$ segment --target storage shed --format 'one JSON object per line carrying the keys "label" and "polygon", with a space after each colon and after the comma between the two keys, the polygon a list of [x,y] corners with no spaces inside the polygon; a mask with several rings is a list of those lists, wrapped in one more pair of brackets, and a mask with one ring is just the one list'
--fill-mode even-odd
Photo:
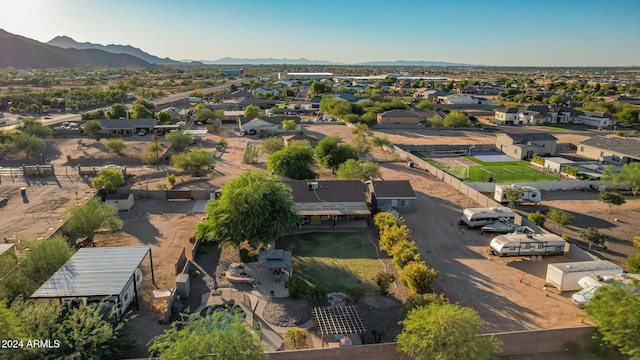
{"label": "storage shed", "polygon": [[105,203],[111,204],[115,206],[118,210],[123,211],[127,211],[134,206],[134,198],[133,194],[110,194],[105,197]]}

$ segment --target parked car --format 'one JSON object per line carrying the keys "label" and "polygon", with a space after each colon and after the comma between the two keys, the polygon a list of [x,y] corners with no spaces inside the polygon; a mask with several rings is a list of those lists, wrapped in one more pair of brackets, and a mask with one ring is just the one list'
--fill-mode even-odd
{"label": "parked car", "polygon": [[618,125],[617,126],[623,127],[625,128],[629,128],[633,127],[633,125],[625,122],[620,122],[616,124]]}
{"label": "parked car", "polygon": [[144,130],[140,130],[138,133],[139,136],[143,136],[146,135],[146,131]]}

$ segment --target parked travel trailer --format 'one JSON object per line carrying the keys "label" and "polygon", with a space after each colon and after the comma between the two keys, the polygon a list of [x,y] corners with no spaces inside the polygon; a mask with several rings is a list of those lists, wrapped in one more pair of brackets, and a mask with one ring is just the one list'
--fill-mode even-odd
{"label": "parked travel trailer", "polygon": [[540,190],[534,187],[528,186],[502,185],[495,185],[494,199],[502,203],[506,203],[508,202],[506,194],[506,190],[510,188],[518,188],[523,190],[523,191],[518,200],[514,201],[518,203],[523,202],[531,202],[536,203],[541,201],[541,194]]}
{"label": "parked travel trailer", "polygon": [[492,239],[489,250],[492,255],[501,256],[520,256],[543,255],[560,255],[564,254],[567,242],[559,236],[554,234],[510,234],[508,235],[501,235]]}
{"label": "parked travel trailer", "polygon": [[587,261],[549,264],[547,267],[546,284],[556,287],[559,291],[576,291],[580,289],[579,280],[586,276],[597,276],[623,274],[622,268],[608,261]]}
{"label": "parked travel trailer", "polygon": [[461,219],[461,223],[463,223],[470,227],[477,227],[495,223],[499,221],[503,221],[513,223],[515,219],[515,214],[511,209],[504,207],[493,207],[489,208],[465,208],[462,213]]}

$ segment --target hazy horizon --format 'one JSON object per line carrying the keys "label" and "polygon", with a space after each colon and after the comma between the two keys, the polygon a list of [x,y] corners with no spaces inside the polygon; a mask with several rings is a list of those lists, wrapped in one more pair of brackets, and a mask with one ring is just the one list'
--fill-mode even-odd
{"label": "hazy horizon", "polygon": [[365,3],[311,0],[302,2],[245,0],[233,1],[186,0],[181,2],[164,0],[143,0],[132,2],[121,0],[104,1],[60,0],[52,1],[23,0],[5,5],[2,28],[11,33],[45,42],[57,36],[68,36],[77,41],[104,44],[131,45],[155,56],[177,60],[217,60],[225,57],[252,59],[261,58],[318,60],[349,64],[377,61],[429,61],[501,66],[625,66],[640,65],[640,20],[640,1],[623,1],[570,0],[559,2],[544,0],[532,2],[512,1],[470,1],[454,0],[446,2],[405,0],[395,1],[370,0]]}

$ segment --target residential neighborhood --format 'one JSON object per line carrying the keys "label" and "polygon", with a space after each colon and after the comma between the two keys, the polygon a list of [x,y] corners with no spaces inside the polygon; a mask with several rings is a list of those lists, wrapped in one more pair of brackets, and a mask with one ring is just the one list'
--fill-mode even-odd
{"label": "residential neighborhood", "polygon": [[[480,65],[481,58],[466,63],[394,60],[369,62],[312,60],[337,56],[327,49],[308,58],[289,59],[308,44],[289,43],[278,58],[234,58],[230,40],[216,39],[212,44],[230,56],[214,62],[194,53],[175,60],[126,45],[99,45],[59,35],[46,43],[0,29],[0,46],[13,51],[0,59],[0,293],[0,310],[3,316],[1,359],[136,359],[140,358],[291,359],[394,359],[417,358],[470,359],[592,359],[633,358],[640,348],[628,335],[640,330],[640,323],[627,314],[639,311],[640,263],[640,73],[635,65],[548,65],[535,58],[506,65]],[[304,41],[322,41],[303,27]],[[277,39],[254,34],[271,47]],[[345,27],[354,40],[363,38]]]}

